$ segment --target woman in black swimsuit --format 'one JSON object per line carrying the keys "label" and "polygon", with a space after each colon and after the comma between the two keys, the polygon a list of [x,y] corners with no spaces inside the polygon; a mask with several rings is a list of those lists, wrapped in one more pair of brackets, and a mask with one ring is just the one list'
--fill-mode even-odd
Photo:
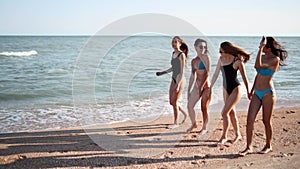
{"label": "woman in black swimsuit", "polygon": [[188,54],[188,47],[184,41],[180,38],[180,37],[176,36],[172,39],[172,46],[174,50],[172,54],[171,64],[172,66],[167,70],[160,72],[156,72],[156,75],[159,76],[172,72],[172,79],[169,91],[169,101],[172,106],[173,106],[174,116],[174,124],[168,127],[170,128],[174,128],[178,126],[178,112],[180,111],[183,113],[184,117],[183,121],[181,122],[182,124],[185,120],[187,116],[187,114],[183,109],[178,103],[184,89],[185,81],[184,73],[185,73],[186,58]]}
{"label": "woman in black swimsuit", "polygon": [[235,45],[229,42],[223,42],[220,46],[220,51],[219,51],[221,55],[218,61],[216,69],[212,78],[211,84],[211,88],[212,88],[218,77],[220,71],[222,71],[223,79],[223,85],[224,91],[223,89],[224,102],[225,104],[222,110],[223,124],[223,133],[221,138],[218,144],[223,145],[227,140],[227,135],[229,127],[229,121],[231,121],[235,132],[236,138],[231,142],[234,143],[242,138],[240,132],[235,107],[241,98],[242,94],[242,90],[239,82],[237,78],[237,71],[239,70],[241,74],[247,91],[248,97],[249,97],[248,83],[248,79],[246,75],[246,72],[244,64],[249,60],[250,54],[242,48]]}

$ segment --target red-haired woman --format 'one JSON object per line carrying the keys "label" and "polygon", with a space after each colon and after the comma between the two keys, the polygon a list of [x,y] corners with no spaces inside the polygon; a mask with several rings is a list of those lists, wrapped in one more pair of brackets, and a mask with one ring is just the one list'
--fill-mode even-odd
{"label": "red-haired woman", "polygon": [[222,110],[223,126],[223,133],[219,141],[218,145],[223,145],[227,140],[227,135],[229,128],[229,123],[231,120],[235,133],[235,137],[232,143],[234,143],[242,138],[240,132],[235,108],[236,104],[240,101],[242,95],[242,91],[241,86],[237,78],[237,72],[239,71],[241,73],[247,92],[249,98],[248,81],[247,77],[244,63],[246,63],[250,58],[250,54],[245,50],[240,47],[229,42],[221,43],[219,52],[221,55],[218,61],[216,69],[212,78],[211,87],[212,88],[218,76],[220,71],[222,71],[223,79],[223,86],[224,106]]}

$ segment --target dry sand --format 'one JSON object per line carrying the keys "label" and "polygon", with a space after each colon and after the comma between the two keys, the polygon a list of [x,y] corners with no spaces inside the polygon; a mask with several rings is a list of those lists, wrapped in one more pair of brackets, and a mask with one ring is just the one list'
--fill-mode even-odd
{"label": "dry sand", "polygon": [[[227,143],[222,147],[216,146],[217,141],[220,137],[222,132],[222,122],[218,113],[210,115],[210,129],[207,134],[200,136],[198,132],[201,125],[201,115],[198,116],[198,128],[193,132],[188,134],[184,131],[190,126],[189,120],[178,128],[172,129],[167,128],[172,121],[172,117],[162,117],[157,120],[145,122],[126,122],[102,126],[98,125],[81,128],[66,129],[0,134],[0,168],[18,168],[22,169],[31,168],[140,168],[158,168],[162,169],[173,168],[282,168],[300,168],[300,154],[299,143],[300,137],[299,133],[300,125],[300,108],[284,108],[280,109],[276,109],[273,115],[273,125],[274,131],[273,144],[273,152],[264,155],[256,153],[264,147],[265,140],[264,128],[260,112],[255,123],[254,146],[254,153],[243,157],[239,157],[238,152],[245,148],[246,111],[238,113],[243,140],[235,144]],[[234,138],[232,127],[229,132],[229,140]]]}

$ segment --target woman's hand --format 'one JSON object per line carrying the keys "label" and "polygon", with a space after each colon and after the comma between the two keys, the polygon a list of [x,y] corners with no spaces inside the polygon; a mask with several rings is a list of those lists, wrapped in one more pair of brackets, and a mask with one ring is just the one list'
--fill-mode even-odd
{"label": "woman's hand", "polygon": [[156,72],[156,76],[160,76],[164,74],[164,72]]}
{"label": "woman's hand", "polygon": [[175,86],[176,92],[177,93],[179,93],[180,87],[178,84]]}
{"label": "woman's hand", "polygon": [[210,86],[208,89],[207,95],[208,93],[208,96],[209,98],[212,92],[212,88]]}
{"label": "woman's hand", "polygon": [[261,49],[267,44],[267,40],[265,36],[263,36],[262,40],[261,40],[259,48],[261,48]]}
{"label": "woman's hand", "polygon": [[251,100],[253,95],[253,93],[249,92],[248,95],[248,99]]}

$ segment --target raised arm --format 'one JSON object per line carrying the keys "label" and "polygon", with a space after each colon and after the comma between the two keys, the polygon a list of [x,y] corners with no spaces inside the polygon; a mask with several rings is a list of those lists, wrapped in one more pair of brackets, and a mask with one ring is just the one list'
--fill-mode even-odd
{"label": "raised arm", "polygon": [[258,69],[266,67],[266,65],[263,65],[262,61],[262,57],[263,49],[266,44],[266,40],[264,37],[260,43],[259,50],[256,58],[255,67],[254,65],[255,69]]}
{"label": "raised arm", "polygon": [[268,62],[264,62],[263,64],[262,60],[262,56],[263,50],[267,42],[266,38],[264,36],[260,43],[259,50],[256,58],[255,67],[257,69],[266,68],[275,67],[276,70],[277,68],[277,66],[279,62],[279,59],[278,58],[272,59],[272,60]]}
{"label": "raised arm", "polygon": [[262,40],[261,40],[258,53],[256,58],[255,67],[256,69],[267,68],[265,67],[270,67],[270,65],[266,63],[263,63],[262,60],[262,56],[263,50],[265,46],[267,43],[267,41],[265,37],[263,36]]}

